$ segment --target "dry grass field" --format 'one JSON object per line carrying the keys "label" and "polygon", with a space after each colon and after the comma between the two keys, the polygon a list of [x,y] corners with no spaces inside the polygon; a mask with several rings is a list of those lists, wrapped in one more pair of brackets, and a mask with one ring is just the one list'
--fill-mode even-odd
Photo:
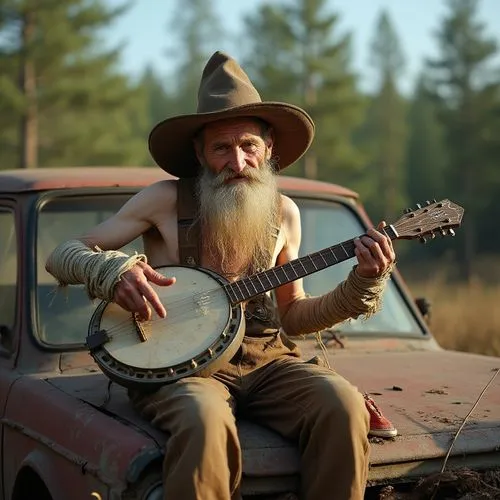
{"label": "dry grass field", "polygon": [[424,281],[408,280],[409,289],[415,297],[424,297],[431,302],[431,329],[440,345],[445,348],[482,354],[500,356],[500,283],[488,283],[483,279],[479,279],[470,283],[449,283],[437,274],[431,279]]}

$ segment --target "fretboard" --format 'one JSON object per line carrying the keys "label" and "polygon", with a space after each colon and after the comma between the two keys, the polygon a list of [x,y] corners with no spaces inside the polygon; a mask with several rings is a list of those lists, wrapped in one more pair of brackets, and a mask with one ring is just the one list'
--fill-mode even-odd
{"label": "fretboard", "polygon": [[[236,281],[225,285],[224,288],[231,302],[235,304],[248,300],[258,295],[266,292],[285,284],[304,277],[349,259],[355,256],[354,248],[355,250],[354,240],[351,239],[319,251],[291,261],[283,265],[274,267],[270,269]],[[384,228],[387,235],[392,239],[396,238],[397,234],[391,226],[387,226]]]}

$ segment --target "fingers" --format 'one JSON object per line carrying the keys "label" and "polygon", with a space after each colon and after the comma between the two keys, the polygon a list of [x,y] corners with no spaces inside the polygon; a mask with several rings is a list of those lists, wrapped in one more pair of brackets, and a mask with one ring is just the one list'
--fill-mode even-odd
{"label": "fingers", "polygon": [[367,235],[369,238],[364,237],[362,238],[368,239],[370,238],[375,241],[378,245],[381,250],[383,255],[388,259],[392,261],[395,257],[395,254],[393,246],[392,241],[385,233],[382,233],[372,228],[367,231]]}
{"label": "fingers", "polygon": [[155,284],[165,286],[169,286],[175,283],[175,277],[167,277],[156,271],[152,267],[145,263],[141,263],[143,268],[144,274],[147,279]]}
{"label": "fingers", "polygon": [[136,314],[140,321],[148,321],[151,317],[151,309],[144,296],[140,294],[136,288],[122,279],[117,285],[114,296],[114,302],[126,310]]}
{"label": "fingers", "polygon": [[151,306],[161,318],[165,318],[167,313],[156,292],[150,284],[150,282],[158,285],[169,286],[176,282],[174,277],[166,277],[149,266],[148,264],[140,263],[122,275],[121,279],[116,286],[114,296],[114,301],[119,305],[125,309],[136,314],[141,321],[145,321],[151,319]]}
{"label": "fingers", "polygon": [[[366,234],[361,237],[354,240],[355,248],[355,253],[358,260],[358,266],[357,271],[361,276],[368,277],[378,277],[386,271],[395,260],[395,254],[391,239],[383,233],[372,228],[368,230]],[[384,221],[377,227],[381,230],[385,225]]]}

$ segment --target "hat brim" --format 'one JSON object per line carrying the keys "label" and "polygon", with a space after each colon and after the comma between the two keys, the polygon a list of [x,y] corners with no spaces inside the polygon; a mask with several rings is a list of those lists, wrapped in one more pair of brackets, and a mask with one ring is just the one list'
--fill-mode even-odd
{"label": "hat brim", "polygon": [[281,170],[294,163],[307,151],[314,137],[314,124],[310,116],[303,110],[296,106],[279,102],[263,102],[245,105],[222,111],[179,116],[167,119],[159,123],[154,127],[149,136],[149,150],[156,163],[165,171],[177,177],[195,177],[199,171],[199,165],[194,148],[193,141],[195,134],[205,125],[223,119],[239,117],[254,117],[262,119],[272,126],[274,136],[273,155],[277,168]]}

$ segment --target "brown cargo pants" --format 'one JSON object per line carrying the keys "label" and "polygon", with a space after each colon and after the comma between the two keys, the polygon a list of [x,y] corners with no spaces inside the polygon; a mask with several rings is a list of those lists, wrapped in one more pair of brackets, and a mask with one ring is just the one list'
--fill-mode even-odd
{"label": "brown cargo pants", "polygon": [[242,460],[235,419],[240,416],[266,426],[297,444],[301,457],[301,475],[300,498],[304,500],[358,500],[363,498],[367,476],[369,455],[369,417],[361,394],[350,383],[330,369],[302,361],[275,335],[270,337],[246,338],[238,354],[228,367],[210,378],[185,378],[150,395],[131,394],[131,399],[136,409],[156,426],[169,434],[164,461],[164,488],[166,500],[235,500],[241,498],[239,490],[242,473]]}

